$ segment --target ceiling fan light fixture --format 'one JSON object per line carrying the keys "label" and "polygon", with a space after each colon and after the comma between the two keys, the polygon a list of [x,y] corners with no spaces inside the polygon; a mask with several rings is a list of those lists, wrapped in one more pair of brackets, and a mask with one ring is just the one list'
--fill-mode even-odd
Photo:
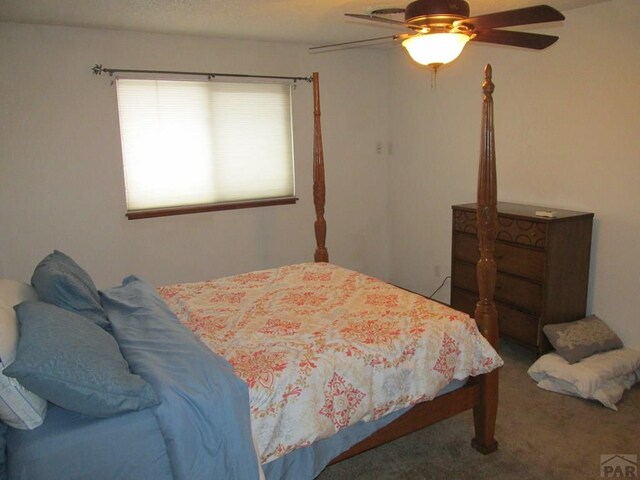
{"label": "ceiling fan light fixture", "polygon": [[462,33],[452,33],[431,33],[420,35],[416,35],[408,38],[402,42],[402,46],[405,47],[412,59],[417,63],[435,68],[454,60],[459,56],[467,42],[470,40],[470,36]]}

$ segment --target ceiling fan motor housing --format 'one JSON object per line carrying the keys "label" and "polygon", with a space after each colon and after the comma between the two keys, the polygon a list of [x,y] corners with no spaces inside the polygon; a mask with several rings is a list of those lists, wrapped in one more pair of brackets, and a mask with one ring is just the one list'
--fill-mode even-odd
{"label": "ceiling fan motor housing", "polygon": [[468,18],[470,11],[468,3],[463,0],[415,0],[406,7],[405,12],[405,19],[406,23],[418,26],[450,25],[455,21]]}

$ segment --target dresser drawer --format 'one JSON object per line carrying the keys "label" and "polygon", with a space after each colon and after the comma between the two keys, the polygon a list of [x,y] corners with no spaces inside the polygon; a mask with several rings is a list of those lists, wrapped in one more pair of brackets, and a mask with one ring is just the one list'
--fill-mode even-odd
{"label": "dresser drawer", "polygon": [[[541,313],[542,303],[542,288],[540,284],[535,283],[510,275],[498,272],[495,291],[495,299],[537,314]],[[476,293],[478,292],[475,264],[470,264],[457,261],[454,261],[452,267],[452,286],[461,288]]]}
{"label": "dresser drawer", "polygon": [[[499,271],[528,278],[542,283],[544,271],[544,262],[545,256],[543,251],[530,248],[525,248],[506,243],[496,242],[494,257]],[[456,233],[453,237],[452,253],[454,258],[470,263],[477,264],[479,257],[479,243],[477,237]]]}
{"label": "dresser drawer", "polygon": [[[495,303],[498,314],[498,321],[500,334],[504,334],[533,346],[538,346],[538,325],[539,321],[538,317],[521,312],[499,302]],[[451,296],[451,306],[456,309],[473,316],[478,299],[477,295],[452,287]]]}
{"label": "dresser drawer", "polygon": [[[498,219],[497,240],[539,248],[544,248],[546,243],[547,227],[547,223],[499,215]],[[477,235],[477,219],[475,211],[457,210],[453,210],[453,227],[454,231]]]}

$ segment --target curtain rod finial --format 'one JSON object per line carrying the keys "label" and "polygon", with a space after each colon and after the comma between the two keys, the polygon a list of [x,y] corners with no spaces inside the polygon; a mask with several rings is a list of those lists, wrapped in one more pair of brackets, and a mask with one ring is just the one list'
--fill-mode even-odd
{"label": "curtain rod finial", "polygon": [[94,75],[100,75],[104,72],[108,72],[108,69],[102,66],[104,65],[101,64],[96,64],[92,67],[92,71]]}

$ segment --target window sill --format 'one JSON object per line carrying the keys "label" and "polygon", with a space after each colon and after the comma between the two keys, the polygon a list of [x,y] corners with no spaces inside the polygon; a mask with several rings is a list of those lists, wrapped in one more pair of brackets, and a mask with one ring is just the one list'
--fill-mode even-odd
{"label": "window sill", "polygon": [[229,210],[279,205],[294,204],[299,200],[295,197],[284,197],[282,198],[276,198],[224,203],[178,207],[128,211],[126,215],[129,220],[188,214],[200,213],[225,210]]}

